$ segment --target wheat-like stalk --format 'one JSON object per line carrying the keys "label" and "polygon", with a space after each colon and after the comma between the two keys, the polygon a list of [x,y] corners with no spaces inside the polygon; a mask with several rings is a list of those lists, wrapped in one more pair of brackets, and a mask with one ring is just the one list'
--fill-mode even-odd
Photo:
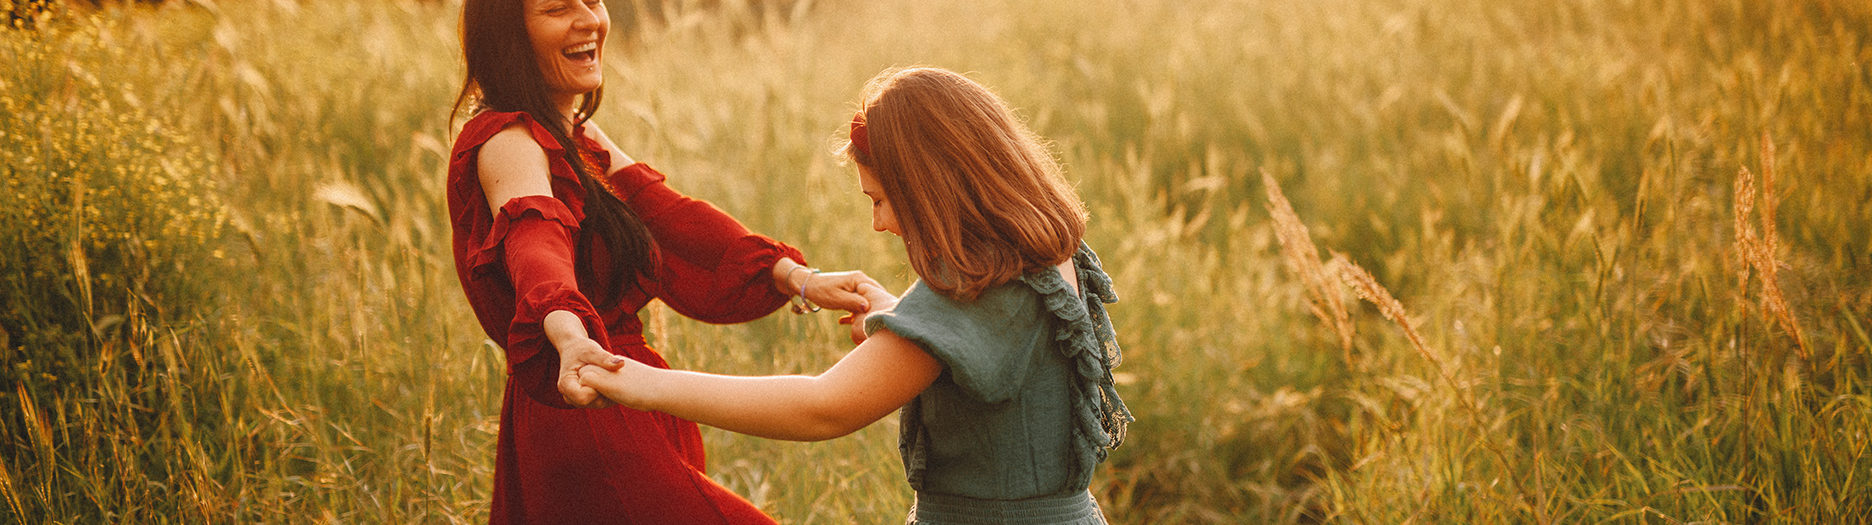
{"label": "wheat-like stalk", "polygon": [[[1761,280],[1763,306],[1775,322],[1795,339],[1798,353],[1803,360],[1810,358],[1810,353],[1803,333],[1779,285],[1777,253],[1778,235],[1775,222],[1778,200],[1775,194],[1775,148],[1770,137],[1765,133],[1762,138],[1762,168],[1760,217],[1754,217],[1757,189],[1753,173],[1745,166],[1738,171],[1734,198],[1736,233],[1735,249],[1737,262],[1738,291],[1746,296],[1748,279],[1752,270]],[[1759,231],[1750,219],[1758,219],[1760,223]]]}
{"label": "wheat-like stalk", "polygon": [[1409,315],[1400,301],[1394,298],[1369,272],[1340,253],[1334,252],[1333,263],[1339,268],[1338,276],[1361,298],[1377,306],[1382,314],[1400,327],[1411,345],[1418,353],[1433,365],[1439,375],[1458,394],[1458,398],[1468,409],[1479,413],[1479,409],[1470,398],[1467,390],[1457,383],[1445,368],[1441,360],[1431,353],[1422,337],[1409,321]]}
{"label": "wheat-like stalk", "polygon": [[[1330,262],[1323,265],[1307,228],[1297,215],[1272,176],[1264,169],[1261,174],[1275,224],[1275,233],[1281,245],[1283,260],[1292,271],[1300,275],[1308,292],[1309,310],[1338,335],[1347,365],[1351,364],[1354,329],[1338,284],[1349,286],[1360,297],[1376,305],[1384,316],[1400,326],[1411,346],[1435,368],[1436,372],[1453,391],[1459,403],[1479,428],[1485,427],[1485,419],[1471,393],[1454,379],[1441,360],[1431,353],[1423,338],[1409,322],[1409,315],[1402,304],[1367,271],[1336,251]],[[1481,443],[1488,449],[1525,503],[1535,500],[1513,473],[1505,452],[1493,441],[1482,438]],[[1538,522],[1548,522],[1545,513],[1537,508],[1533,512]],[[1334,283],[1330,276],[1336,276],[1341,283]]]}
{"label": "wheat-like stalk", "polygon": [[1748,168],[1742,167],[1737,174],[1733,198],[1733,208],[1735,212],[1735,238],[1734,248],[1737,267],[1737,278],[1736,289],[1738,293],[1746,295],[1747,283],[1751,273],[1752,263],[1749,256],[1754,250],[1754,246],[1759,243],[1753,224],[1748,220],[1755,208],[1755,178]]}
{"label": "wheat-like stalk", "polygon": [[[1409,321],[1409,314],[1402,304],[1366,270],[1340,253],[1333,252],[1332,264],[1336,267],[1338,276],[1361,298],[1377,306],[1382,314],[1401,328],[1411,346],[1435,368],[1436,372],[1453,392],[1458,402],[1471,418],[1477,428],[1487,428],[1487,421],[1470,391],[1457,382],[1440,359],[1431,352],[1423,338]],[[1546,523],[1550,520],[1541,508],[1533,505],[1535,498],[1522,484],[1519,476],[1515,475],[1506,454],[1494,440],[1478,439],[1495,458],[1499,467],[1521,497],[1524,504],[1529,504],[1537,522]]]}
{"label": "wheat-like stalk", "polygon": [[1328,278],[1330,272],[1321,264],[1317,249],[1305,225],[1299,219],[1277,183],[1264,168],[1261,173],[1283,258],[1289,269],[1300,276],[1308,294],[1309,310],[1337,335],[1346,365],[1352,364],[1352,346],[1355,330],[1339,290]]}

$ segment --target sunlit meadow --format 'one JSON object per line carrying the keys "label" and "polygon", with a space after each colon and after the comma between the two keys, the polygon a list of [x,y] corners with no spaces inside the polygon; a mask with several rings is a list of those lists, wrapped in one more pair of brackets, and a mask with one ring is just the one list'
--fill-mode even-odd
{"label": "sunlit meadow", "polygon": [[[964,71],[998,91],[1053,145],[1094,214],[1090,230],[1123,299],[1111,309],[1126,355],[1119,386],[1139,420],[1092,487],[1114,523],[1423,522],[1866,522],[1872,499],[1872,4],[1857,1],[1511,0],[781,2],[614,0],[606,98],[597,120],[628,152],[668,173],[675,188],[718,204],[753,228],[802,247],[816,267],[862,269],[897,289],[912,278],[897,240],[871,231],[853,173],[828,154],[866,79],[886,66],[928,64]],[[0,192],[0,515],[19,523],[484,522],[504,363],[473,321],[450,264],[443,187],[451,108],[461,80],[456,1],[173,1],[107,7],[0,1]],[[707,429],[711,475],[788,523],[898,523],[911,502],[896,457],[894,416],[844,439],[810,444],[764,441]],[[650,338],[680,367],[732,373],[812,373],[849,348],[834,316],[778,314],[741,326],[705,326],[652,306]]]}

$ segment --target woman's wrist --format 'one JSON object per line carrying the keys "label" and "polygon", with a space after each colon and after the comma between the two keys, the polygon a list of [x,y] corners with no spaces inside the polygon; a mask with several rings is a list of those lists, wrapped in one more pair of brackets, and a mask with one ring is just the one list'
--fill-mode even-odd
{"label": "woman's wrist", "polygon": [[801,314],[820,311],[820,307],[807,298],[807,289],[810,285],[814,276],[820,273],[820,270],[800,264],[789,258],[781,258],[774,266],[775,288],[783,294],[791,297],[792,304],[791,308],[794,313]]}
{"label": "woman's wrist", "polygon": [[556,346],[561,346],[572,340],[582,338],[589,338],[589,334],[584,325],[583,321],[577,314],[567,310],[554,310],[546,315],[542,321],[542,329],[548,340]]}
{"label": "woman's wrist", "polygon": [[799,289],[796,275],[801,268],[808,268],[789,257],[781,257],[774,265],[771,272],[771,276],[774,281],[775,290],[787,295],[796,295]]}

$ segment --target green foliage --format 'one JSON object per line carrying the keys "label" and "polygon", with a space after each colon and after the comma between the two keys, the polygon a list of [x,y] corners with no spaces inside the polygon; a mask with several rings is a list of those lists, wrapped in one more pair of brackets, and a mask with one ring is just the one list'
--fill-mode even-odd
{"label": "green foliage", "polygon": [[5,349],[9,392],[15,380],[76,381],[74,389],[92,387],[85,372],[97,364],[93,343],[120,336],[126,314],[148,311],[151,318],[186,318],[213,293],[189,282],[215,274],[225,220],[218,191],[209,175],[210,158],[189,131],[142,107],[136,95],[91,68],[125,59],[127,52],[98,38],[113,27],[91,23],[56,25],[34,33],[0,31],[0,177],[0,192],[9,203],[0,209],[0,239],[8,248],[0,256],[0,327],[13,339]]}

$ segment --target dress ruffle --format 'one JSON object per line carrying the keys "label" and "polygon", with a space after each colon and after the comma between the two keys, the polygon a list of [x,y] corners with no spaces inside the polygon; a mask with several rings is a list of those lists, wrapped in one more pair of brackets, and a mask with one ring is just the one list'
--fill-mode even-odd
{"label": "dress ruffle", "polygon": [[1083,458],[1088,454],[1102,462],[1111,450],[1121,445],[1129,422],[1135,421],[1116,391],[1112,370],[1121,360],[1121,351],[1104,305],[1118,301],[1110,279],[1089,247],[1082,242],[1073,257],[1078,282],[1085,293],[1082,299],[1058,272],[1048,270],[1026,274],[1019,279],[1041,295],[1045,308],[1057,319],[1054,348],[1072,364],[1078,379],[1073,384],[1073,408],[1075,416],[1075,447]]}
{"label": "dress ruffle", "polygon": [[645,190],[658,183],[666,182],[667,176],[642,163],[637,163],[625,167],[609,174],[605,177],[604,181],[615,194],[623,201],[632,205],[634,209],[640,209],[644,207],[642,203],[636,202],[639,195]]}
{"label": "dress ruffle", "polygon": [[[524,122],[529,133],[546,154],[554,196],[562,200],[565,207],[572,212],[576,223],[583,220],[584,196],[579,178],[568,163],[563,160],[564,150],[548,130],[523,112],[489,112],[478,116],[462,129],[450,165],[474,166],[482,144],[509,126]],[[455,209],[454,224],[471,224],[475,222],[470,214],[485,213],[485,208],[472,205],[487,200],[478,181],[473,179],[474,173],[458,174],[463,178],[460,197],[470,200]],[[586,156],[600,170],[607,169],[610,160],[607,156]],[[584,136],[579,136],[582,146],[590,150],[597,145]]]}
{"label": "dress ruffle", "polygon": [[489,232],[483,240],[467,254],[467,267],[471,274],[479,274],[490,271],[503,271],[496,263],[502,262],[504,242],[516,223],[525,220],[541,220],[554,222],[566,229],[569,238],[577,238],[583,214],[569,207],[561,199],[543,195],[532,195],[511,199],[500,208],[499,213],[493,218]]}

